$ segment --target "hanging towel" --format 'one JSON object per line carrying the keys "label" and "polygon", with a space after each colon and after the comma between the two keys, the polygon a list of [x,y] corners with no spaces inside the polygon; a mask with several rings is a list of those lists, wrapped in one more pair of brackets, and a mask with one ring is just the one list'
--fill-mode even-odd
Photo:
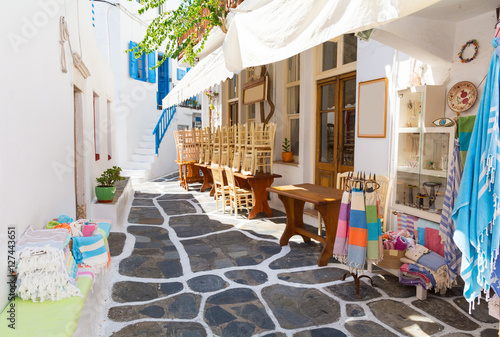
{"label": "hanging towel", "polygon": [[464,170],[458,195],[452,215],[456,228],[453,238],[462,253],[461,275],[464,281],[464,296],[472,308],[474,299],[479,297],[484,289],[488,300],[492,268],[495,264],[498,253],[499,243],[499,220],[497,216],[499,209],[500,184],[499,180],[500,167],[497,167],[500,156],[499,145],[499,116],[498,112],[499,100],[499,79],[500,65],[498,58],[500,38],[494,38],[493,45],[496,50],[492,57],[488,74],[471,138]]}
{"label": "hanging towel", "polygon": [[458,122],[459,139],[460,159],[460,166],[461,170],[463,170],[465,163],[470,142],[476,118],[476,114],[472,116],[463,116],[459,117]]}
{"label": "hanging towel", "polygon": [[444,245],[444,255],[448,268],[448,277],[450,282],[449,287],[455,281],[458,274],[458,268],[461,263],[461,258],[462,254],[454,242],[453,237],[455,230],[455,224],[451,217],[451,213],[455,204],[456,199],[458,195],[462,173],[461,159],[459,151],[460,139],[455,139],[455,143],[447,179],[447,186],[442,211],[440,225],[440,234],[442,242]]}
{"label": "hanging towel", "polygon": [[363,269],[366,261],[367,245],[367,227],[364,194],[363,190],[353,189],[351,195],[351,205],[349,223],[348,246],[347,265],[352,271],[356,272]]}
{"label": "hanging towel", "polygon": [[369,262],[378,263],[381,259],[379,246],[379,242],[382,243],[381,238],[382,235],[381,230],[381,223],[378,217],[377,206],[377,194],[376,190],[371,192],[366,192],[365,194],[367,231],[368,235],[367,240],[367,259]]}
{"label": "hanging towel", "polygon": [[336,237],[333,250],[333,256],[337,259],[342,263],[347,263],[348,240],[350,206],[351,196],[349,191],[344,191],[342,197],[340,209],[339,214]]}

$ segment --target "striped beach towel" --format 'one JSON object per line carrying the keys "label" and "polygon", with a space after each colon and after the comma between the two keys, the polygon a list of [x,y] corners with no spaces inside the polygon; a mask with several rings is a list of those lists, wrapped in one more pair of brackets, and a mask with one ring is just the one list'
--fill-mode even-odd
{"label": "striped beach towel", "polygon": [[349,226],[350,204],[351,200],[351,196],[349,191],[344,191],[342,197],[340,209],[339,214],[336,237],[334,245],[333,252],[334,257],[342,263],[347,263],[348,242]]}
{"label": "striped beach towel", "polygon": [[406,214],[401,213],[397,215],[397,219],[398,229],[401,230],[406,230],[410,233],[411,237],[417,238],[417,232],[416,227],[415,229],[418,219],[419,218]]}
{"label": "striped beach towel", "polygon": [[500,203],[498,199],[500,195],[500,169],[498,161],[500,157],[499,136],[499,83],[500,64],[496,53],[500,53],[500,38],[494,38],[493,43],[495,50],[492,57],[489,70],[471,138],[459,191],[452,216],[456,226],[453,238],[462,253],[461,274],[464,283],[464,296],[472,308],[475,299],[481,296],[481,291],[485,290],[488,300],[492,270],[497,258],[499,245],[499,218]]}
{"label": "striped beach towel", "polygon": [[73,237],[73,255],[75,259],[76,263],[81,264],[82,263],[87,265],[93,267],[95,272],[97,272],[101,269],[107,267],[109,260],[109,255],[102,234],[86,237]]}
{"label": "striped beach towel", "polygon": [[365,194],[367,231],[368,234],[367,239],[367,257],[366,257],[369,262],[377,263],[381,260],[380,251],[380,245],[382,244],[382,240],[381,223],[378,217],[377,204],[377,191],[367,192]]}
{"label": "striped beach towel", "polygon": [[462,171],[459,147],[459,139],[455,139],[455,143],[447,179],[447,184],[440,222],[440,234],[441,240],[444,245],[444,255],[448,268],[448,277],[450,284],[447,286],[451,287],[458,275],[458,269],[461,263],[461,252],[456,245],[453,239],[453,236],[455,232],[455,224],[451,217],[451,213],[454,207],[460,185]]}
{"label": "striped beach towel", "polygon": [[353,271],[357,272],[363,269],[366,261],[367,245],[367,226],[364,194],[363,190],[353,189],[351,193],[351,205],[349,223],[348,245],[347,266]]}

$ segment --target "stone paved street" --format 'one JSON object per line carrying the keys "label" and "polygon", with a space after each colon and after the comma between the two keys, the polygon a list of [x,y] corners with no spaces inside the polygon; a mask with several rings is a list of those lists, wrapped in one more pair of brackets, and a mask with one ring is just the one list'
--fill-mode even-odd
{"label": "stone paved street", "polygon": [[104,326],[106,336],[124,337],[135,336],[181,336],[185,337],[206,336],[236,337],[241,336],[293,337],[350,336],[473,336],[488,337],[498,336],[498,321],[487,314],[487,304],[483,300],[471,315],[458,287],[451,290],[443,297],[430,292],[426,302],[415,299],[415,288],[399,285],[398,279],[379,270],[372,274],[376,288],[362,279],[361,299],[356,299],[353,278],[341,280],[347,268],[332,258],[327,267],[318,267],[316,262],[323,245],[314,242],[304,243],[299,236],[293,237],[289,246],[279,247],[279,240],[287,219],[282,211],[274,210],[274,218],[266,218],[261,213],[257,219],[249,220],[243,214],[236,217],[215,210],[215,202],[206,192],[200,193],[196,185],[191,185],[189,193],[180,187],[176,177],[166,178],[134,185],[135,197],[129,209],[128,220],[123,233],[113,231],[110,236],[112,285],[111,297],[107,302],[107,319]]}

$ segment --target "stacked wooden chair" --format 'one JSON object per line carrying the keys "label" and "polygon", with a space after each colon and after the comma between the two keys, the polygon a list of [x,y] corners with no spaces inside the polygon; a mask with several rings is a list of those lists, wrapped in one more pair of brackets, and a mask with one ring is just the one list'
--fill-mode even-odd
{"label": "stacked wooden chair", "polygon": [[230,207],[230,214],[233,213],[236,218],[239,210],[246,209],[250,214],[250,209],[253,204],[253,194],[252,190],[241,188],[236,185],[234,174],[232,168],[226,166],[225,171],[228,184],[229,197]]}
{"label": "stacked wooden chair", "polygon": [[174,131],[174,137],[176,142],[177,154],[177,164],[179,165],[180,185],[187,190],[189,190],[188,184],[192,182],[197,182],[202,181],[198,171],[194,167],[194,163],[199,160],[200,146],[196,141],[195,130],[181,130],[179,131]]}
{"label": "stacked wooden chair", "polygon": [[213,182],[215,190],[214,196],[216,201],[216,210],[219,211],[219,201],[222,205],[223,213],[225,213],[226,200],[229,199],[229,195],[230,191],[229,186],[225,185],[224,182],[223,170],[220,166],[216,165],[212,165],[211,169],[213,178]]}
{"label": "stacked wooden chair", "polygon": [[232,163],[232,168],[233,172],[239,172],[242,166],[242,162],[247,141],[247,124],[239,124],[235,126],[235,136],[234,151],[234,155]]}
{"label": "stacked wooden chair", "polygon": [[248,135],[243,158],[242,173],[247,174],[255,175],[258,171],[272,173],[272,168],[274,149],[274,141],[276,128],[276,124],[271,123],[266,125],[263,124],[251,125]]}

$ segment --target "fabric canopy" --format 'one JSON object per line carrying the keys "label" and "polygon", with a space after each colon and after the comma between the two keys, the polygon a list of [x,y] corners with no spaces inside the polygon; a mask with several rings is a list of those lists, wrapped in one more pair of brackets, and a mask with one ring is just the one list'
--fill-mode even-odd
{"label": "fabric canopy", "polygon": [[275,0],[249,13],[237,13],[230,26],[223,45],[226,68],[232,71],[239,71],[247,67],[268,64],[283,60],[343,34],[373,28],[387,22],[413,13],[440,1],[440,0],[331,0]]}
{"label": "fabric canopy", "polygon": [[227,70],[225,65],[222,47],[220,47],[203,59],[183,77],[183,78],[162,101],[164,107],[169,107],[193,96],[213,85],[225,80],[233,77],[233,72]]}

